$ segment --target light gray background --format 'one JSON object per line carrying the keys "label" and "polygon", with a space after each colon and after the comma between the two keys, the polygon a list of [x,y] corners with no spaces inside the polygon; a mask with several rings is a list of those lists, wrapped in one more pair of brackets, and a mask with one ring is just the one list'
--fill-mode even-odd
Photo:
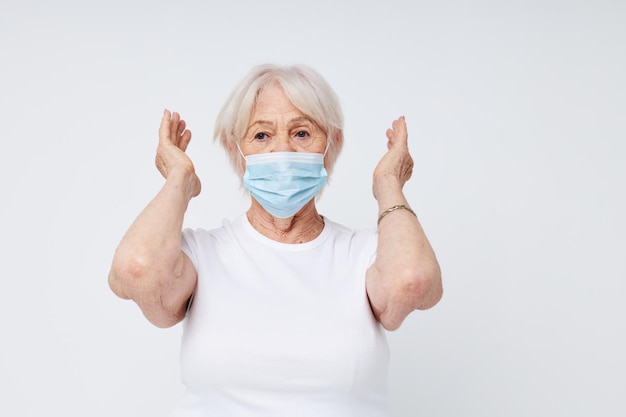
{"label": "light gray background", "polygon": [[399,114],[407,118],[416,171],[405,191],[419,215],[443,267],[445,298],[431,311],[414,313],[389,339],[392,351],[391,394],[395,416],[626,416],[626,304],[625,138],[626,8],[623,1],[273,1],[101,1],[22,2],[3,0],[0,6],[1,245],[0,316],[0,415],[167,416],[182,391],[178,374],[179,326],[164,331],[150,326],[133,303],[115,298],[105,282],[113,251],[127,226],[163,183],[153,164],[158,125],[164,106],[182,112],[194,134],[189,151],[203,182],[203,193],[192,202],[185,224],[194,227],[213,227],[245,210],[247,203],[221,149],[210,141],[215,116],[229,91],[252,65],[267,62],[308,64],[319,70],[335,88],[344,105],[346,144],[332,182],[318,206],[331,219],[356,228],[372,226],[378,211],[370,192],[372,170],[385,150],[385,130]]}

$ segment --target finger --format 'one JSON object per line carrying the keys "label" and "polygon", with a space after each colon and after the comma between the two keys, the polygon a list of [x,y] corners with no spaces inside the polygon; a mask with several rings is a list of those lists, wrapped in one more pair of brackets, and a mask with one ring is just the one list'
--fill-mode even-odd
{"label": "finger", "polygon": [[177,137],[180,137],[183,133],[184,132],[186,127],[186,123],[185,121],[181,119],[178,125],[177,132]]}
{"label": "finger", "polygon": [[387,129],[386,132],[386,136],[389,141],[391,141],[392,140],[394,136],[394,132],[393,129]]}
{"label": "finger", "polygon": [[178,127],[180,119],[180,117],[179,113],[175,112],[172,114],[170,126],[169,132],[170,130],[170,139],[172,143],[176,146],[178,146],[179,138],[177,134]]}
{"label": "finger", "polygon": [[395,138],[401,142],[405,144],[407,144],[408,140],[408,135],[406,123],[405,118],[406,117],[402,116],[394,122],[396,125],[394,128]]}
{"label": "finger", "polygon": [[386,133],[387,141],[387,149],[390,150],[393,144],[394,133],[393,129],[387,129]]}
{"label": "finger", "polygon": [[192,135],[191,131],[187,130],[182,133],[180,141],[178,146],[182,151],[186,151],[187,147],[190,142]]}
{"label": "finger", "polygon": [[171,113],[166,109],[165,108],[162,118],[159,130],[159,142],[163,142],[169,140],[169,136],[171,120]]}

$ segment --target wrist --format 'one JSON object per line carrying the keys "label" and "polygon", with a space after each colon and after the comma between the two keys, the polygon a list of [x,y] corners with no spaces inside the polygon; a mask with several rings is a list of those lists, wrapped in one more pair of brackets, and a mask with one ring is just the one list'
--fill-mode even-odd
{"label": "wrist", "polygon": [[168,175],[166,181],[166,185],[168,185],[181,194],[188,202],[194,197],[199,194],[200,188],[200,183],[198,178],[193,169],[192,170],[178,169],[173,169]]}
{"label": "wrist", "polygon": [[405,204],[398,204],[400,205],[395,205],[388,208],[388,209],[384,210],[379,214],[377,222],[377,225],[380,225],[381,220],[390,213],[391,213],[397,210],[405,210],[409,212],[414,216],[417,217],[416,213],[407,205]]}
{"label": "wrist", "polygon": [[375,198],[380,204],[382,200],[386,200],[389,198],[395,198],[402,195],[403,183],[396,177],[390,175],[386,176],[382,176],[374,179],[373,186],[373,193]]}
{"label": "wrist", "polygon": [[378,204],[380,211],[384,210],[394,205],[403,204],[408,204],[401,187],[396,187],[389,186],[385,187],[380,187],[374,190],[374,196]]}

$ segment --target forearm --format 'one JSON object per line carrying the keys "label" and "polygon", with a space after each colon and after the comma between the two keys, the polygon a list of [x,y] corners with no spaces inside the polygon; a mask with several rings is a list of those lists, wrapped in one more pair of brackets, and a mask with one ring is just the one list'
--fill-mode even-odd
{"label": "forearm", "polygon": [[[376,261],[372,268],[369,285],[378,296],[372,306],[385,327],[395,329],[410,312],[416,309],[426,309],[432,307],[441,297],[442,291],[440,269],[433,250],[416,215],[405,209],[396,209],[382,218],[378,226],[378,241]],[[379,214],[396,205],[409,205],[400,186],[388,186],[381,189],[377,196]]]}
{"label": "forearm", "polygon": [[160,191],[134,221],[122,239],[115,253],[109,277],[111,289],[122,298],[132,299],[140,303],[150,303],[150,298],[159,298],[161,289],[172,287],[172,281],[182,274],[181,232],[186,209],[191,198],[187,175],[181,172],[170,175]]}

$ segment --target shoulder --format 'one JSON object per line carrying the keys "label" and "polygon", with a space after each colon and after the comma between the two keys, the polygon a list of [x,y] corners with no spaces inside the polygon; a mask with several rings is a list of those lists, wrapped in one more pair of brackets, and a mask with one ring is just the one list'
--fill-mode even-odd
{"label": "shoulder", "polygon": [[210,229],[202,228],[183,228],[182,235],[183,242],[190,242],[205,243],[214,240],[222,240],[238,234],[238,230],[241,226],[241,216],[234,219],[222,219],[222,225],[218,227]]}
{"label": "shoulder", "polygon": [[360,229],[354,229],[335,222],[324,216],[325,225],[330,229],[331,236],[335,242],[342,242],[347,244],[359,251],[370,251],[376,247],[377,239],[377,227],[372,227]]}
{"label": "shoulder", "polygon": [[193,261],[198,253],[206,253],[206,251],[219,246],[227,245],[241,239],[241,216],[232,220],[228,219],[224,219],[221,226],[212,229],[198,228],[186,228],[182,229],[181,244],[182,249]]}
{"label": "shoulder", "polygon": [[359,229],[354,229],[333,221],[327,217],[324,218],[325,225],[329,227],[334,234],[341,236],[349,237],[352,239],[368,239],[377,235],[377,227],[371,227]]}

